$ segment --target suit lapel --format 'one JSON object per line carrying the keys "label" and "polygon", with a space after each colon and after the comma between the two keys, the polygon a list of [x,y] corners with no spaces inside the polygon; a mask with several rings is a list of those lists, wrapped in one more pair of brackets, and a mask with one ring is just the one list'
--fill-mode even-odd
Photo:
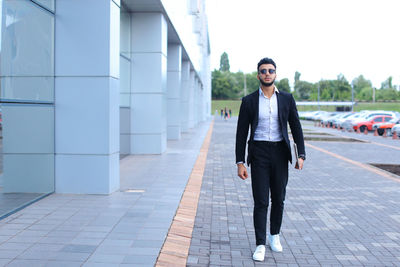
{"label": "suit lapel", "polygon": [[281,124],[281,126],[283,122],[281,109],[283,106],[283,102],[282,104],[283,99],[281,97],[280,93],[276,93],[277,100],[278,110],[278,117]]}
{"label": "suit lapel", "polygon": [[255,96],[255,108],[254,106],[255,114],[255,129],[256,129],[258,125],[259,115],[259,90],[257,90]]}

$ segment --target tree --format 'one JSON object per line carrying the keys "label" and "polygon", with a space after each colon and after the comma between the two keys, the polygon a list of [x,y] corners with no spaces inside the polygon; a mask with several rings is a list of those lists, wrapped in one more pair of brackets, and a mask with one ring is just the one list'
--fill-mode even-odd
{"label": "tree", "polygon": [[226,52],[223,52],[223,53],[220,58],[220,66],[219,70],[222,71],[227,72],[225,71],[229,72],[230,71],[230,67],[228,55]]}
{"label": "tree", "polygon": [[248,92],[248,94],[258,89],[259,87],[259,80],[257,78],[257,71],[254,72],[246,74],[247,94]]}
{"label": "tree", "polygon": [[381,89],[394,89],[392,83],[392,76],[388,77],[385,81],[381,83]]}
{"label": "tree", "polygon": [[298,81],[297,86],[296,93],[298,97],[299,100],[309,100],[313,88],[313,84],[309,82],[303,81]]}
{"label": "tree", "polygon": [[351,98],[351,87],[349,83],[342,73],[337,76],[337,80],[335,80],[334,85],[335,83],[334,89],[334,93],[332,101],[333,100],[341,100],[339,101],[350,100]]}
{"label": "tree", "polygon": [[277,82],[275,82],[276,88],[277,86],[278,90],[288,92],[290,93],[291,89],[290,90],[289,79],[287,78],[283,78],[285,79],[282,79]]}
{"label": "tree", "polygon": [[395,89],[391,88],[384,88],[386,89],[382,89],[376,90],[376,100],[379,101],[385,101],[396,100],[400,97],[398,92]]}
{"label": "tree", "polygon": [[313,84],[305,81],[301,81],[300,79],[301,73],[300,73],[297,71],[296,70],[294,81],[295,79],[294,87],[296,99],[301,100],[308,100],[311,94],[313,86]]}
{"label": "tree", "polygon": [[372,84],[370,80],[365,79],[363,75],[360,75],[356,78],[354,78],[351,84],[352,84],[354,91],[355,94],[358,94],[364,88],[372,88]]}
{"label": "tree", "polygon": [[300,79],[301,73],[297,71],[295,73],[294,81],[296,85],[296,82],[300,81]]}
{"label": "tree", "polygon": [[372,101],[373,92],[373,88],[371,87],[364,87],[357,93],[356,98],[357,100]]}
{"label": "tree", "polygon": [[319,85],[320,93],[320,100],[327,101],[331,100],[333,97],[334,89],[334,81],[332,80],[321,80],[316,84],[317,92],[317,100],[318,98],[318,87]]}
{"label": "tree", "polygon": [[217,70],[212,71],[212,97],[215,99],[238,99],[243,91],[243,73],[239,72],[237,73],[225,72]]}

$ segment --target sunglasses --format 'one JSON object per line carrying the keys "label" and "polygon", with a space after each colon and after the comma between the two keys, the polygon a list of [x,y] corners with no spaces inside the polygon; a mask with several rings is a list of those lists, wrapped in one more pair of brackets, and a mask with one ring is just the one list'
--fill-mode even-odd
{"label": "sunglasses", "polygon": [[263,74],[267,74],[267,72],[270,74],[275,74],[276,72],[276,70],[274,69],[263,69],[259,71],[261,72],[259,73]]}

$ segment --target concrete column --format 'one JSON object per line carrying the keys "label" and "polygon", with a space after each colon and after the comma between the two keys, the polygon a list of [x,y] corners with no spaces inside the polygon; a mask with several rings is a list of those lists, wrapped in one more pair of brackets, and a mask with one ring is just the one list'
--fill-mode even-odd
{"label": "concrete column", "polygon": [[162,13],[132,13],[131,18],[132,39],[131,46],[132,55],[131,90],[131,154],[157,154],[166,151],[167,135],[167,116],[166,99],[167,77],[167,23],[165,18]]}
{"label": "concrete column", "polygon": [[55,142],[56,146],[55,169],[56,183],[55,192],[60,193],[108,194],[119,189],[119,74],[120,8],[113,0],[89,0],[85,1],[73,0],[56,0],[55,55]]}
{"label": "concrete column", "polygon": [[181,45],[177,44],[168,44],[167,79],[167,139],[174,140],[180,139],[181,135],[181,123],[180,119],[181,113],[181,107],[180,98],[181,76],[182,49]]}
{"label": "concrete column", "polygon": [[188,95],[189,103],[189,117],[188,124],[189,128],[193,128],[195,125],[195,120],[194,116],[196,108],[195,107],[195,74],[194,70],[190,70],[190,74],[188,87],[189,93],[188,91],[189,97]]}
{"label": "concrete column", "polygon": [[131,154],[131,142],[131,126],[130,128],[131,120],[130,118],[131,114],[131,100],[130,102],[131,96],[131,50],[131,14],[126,10],[121,10],[120,17],[120,155],[126,155]]}
{"label": "concrete column", "polygon": [[201,105],[202,101],[201,94],[201,84],[199,79],[197,79],[197,85],[196,90],[197,88],[197,100],[196,98],[197,104],[197,110],[196,119],[197,125],[201,120]]}
{"label": "concrete column", "polygon": [[203,86],[200,84],[200,114],[200,120],[201,122],[205,120],[205,94]]}
{"label": "concrete column", "polygon": [[194,104],[194,111],[193,115],[194,119],[194,126],[196,126],[199,122],[199,79],[196,77],[194,80],[194,100],[193,98]]}
{"label": "concrete column", "polygon": [[200,82],[199,78],[196,78],[195,88],[196,92],[196,96],[195,100],[196,104],[195,121],[195,125],[197,125],[200,121],[200,109],[201,97],[200,86]]}
{"label": "concrete column", "polygon": [[204,121],[208,118],[209,114],[207,117],[208,112],[212,112],[209,110],[208,109],[208,103],[207,99],[208,95],[205,87],[203,84],[202,88],[203,104],[202,120]]}
{"label": "concrete column", "polygon": [[181,77],[181,128],[182,132],[187,132],[189,128],[189,99],[190,77],[190,62],[186,60],[184,60],[183,62],[182,60]]}

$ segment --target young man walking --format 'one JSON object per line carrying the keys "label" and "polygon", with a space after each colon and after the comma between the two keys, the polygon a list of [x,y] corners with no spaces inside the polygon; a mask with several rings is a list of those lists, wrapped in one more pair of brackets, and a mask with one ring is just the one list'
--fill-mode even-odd
{"label": "young man walking", "polygon": [[297,145],[298,151],[298,169],[302,169],[305,158],[305,149],[302,128],[298,116],[295,100],[291,94],[278,90],[274,84],[276,77],[276,64],[271,58],[262,58],[257,66],[257,77],[260,82],[260,88],[256,91],[242,99],[237,126],[236,139],[236,161],[239,177],[244,180],[248,178],[248,173],[245,164],[245,154],[248,131],[250,127],[250,137],[248,141],[248,150],[247,163],[251,168],[251,175],[254,204],[253,217],[257,247],[252,258],[257,261],[263,261],[265,256],[267,214],[269,202],[269,193],[271,198],[270,231],[268,242],[272,250],[278,252],[282,251],[279,236],[282,220],[288,175],[288,161],[292,162],[291,148],[288,133],[287,124],[289,124],[294,141]]}

